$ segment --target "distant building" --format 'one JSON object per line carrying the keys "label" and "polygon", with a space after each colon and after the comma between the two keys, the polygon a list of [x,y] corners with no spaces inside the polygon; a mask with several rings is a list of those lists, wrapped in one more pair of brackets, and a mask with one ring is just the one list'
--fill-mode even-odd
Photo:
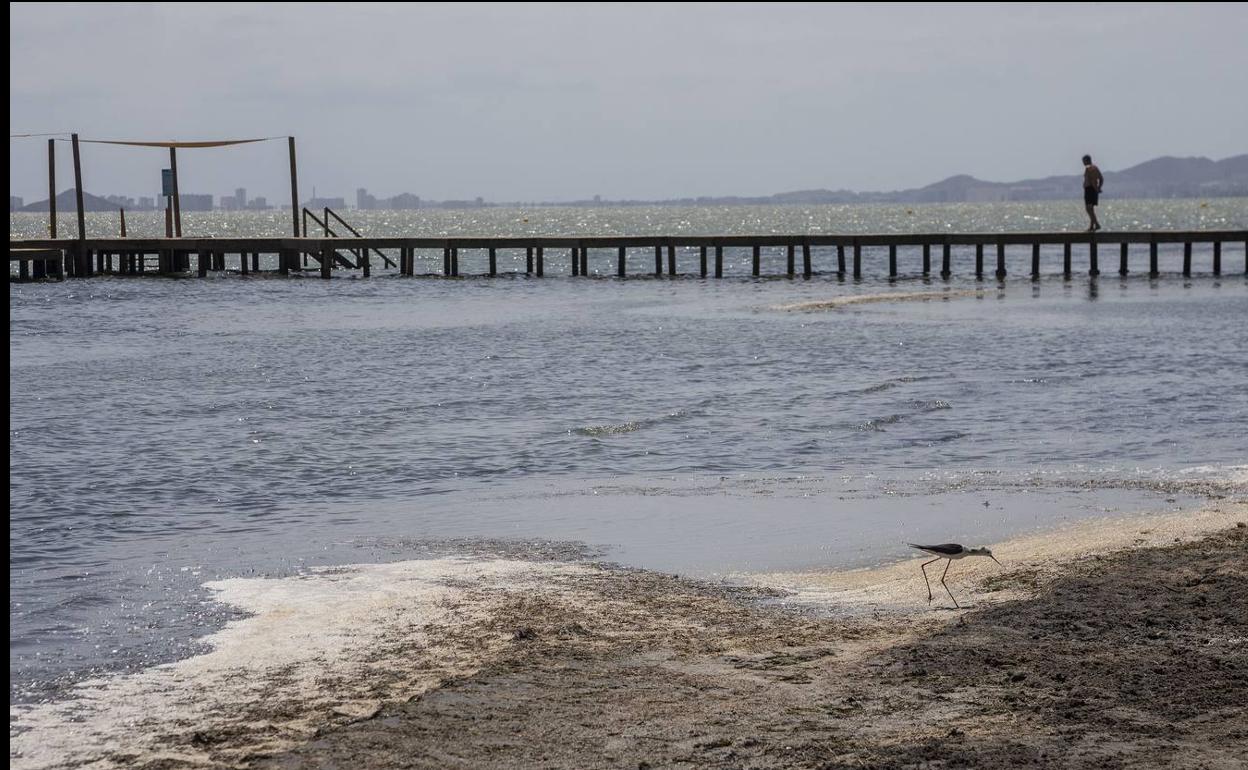
{"label": "distant building", "polygon": [[150,197],[140,197],[138,200],[138,208],[148,210],[156,208],[156,203],[154,198]]}
{"label": "distant building", "polygon": [[314,210],[322,209],[327,207],[333,209],[346,209],[345,199],[341,197],[328,198],[326,197],[314,197],[302,205],[307,208]]}
{"label": "distant building", "polygon": [[10,213],[21,209],[24,205],[24,201],[22,197],[10,195]]}
{"label": "distant building", "polygon": [[356,208],[360,210],[372,210],[378,208],[378,201],[376,197],[368,193],[367,188],[358,188],[356,192],[357,203]]}
{"label": "distant building", "polygon": [[183,212],[201,212],[213,210],[213,196],[210,194],[180,194],[179,199],[179,210]]}
{"label": "distant building", "polygon": [[245,188],[237,188],[233,196],[221,196],[220,201],[220,208],[223,210],[233,211],[244,210],[247,206],[247,198]]}
{"label": "distant building", "polygon": [[421,197],[408,193],[401,193],[385,201],[385,207],[396,210],[408,210],[421,208]]}
{"label": "distant building", "polygon": [[267,204],[267,198],[263,196],[258,196],[247,202],[245,208],[248,210],[267,210],[273,208]]}
{"label": "distant building", "polygon": [[116,205],[120,208],[135,209],[135,200],[131,197],[116,195],[105,196],[105,200]]}

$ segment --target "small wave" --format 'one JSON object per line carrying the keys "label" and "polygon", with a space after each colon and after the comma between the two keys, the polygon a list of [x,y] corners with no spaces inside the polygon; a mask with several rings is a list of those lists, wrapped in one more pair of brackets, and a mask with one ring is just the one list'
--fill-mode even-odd
{"label": "small wave", "polygon": [[897,292],[839,297],[827,300],[815,300],[774,306],[770,309],[784,311],[807,311],[828,310],[860,304],[907,301],[927,301],[941,299],[949,299],[982,294],[982,290],[974,289],[967,290],[915,292]]}
{"label": "small wave", "polygon": [[570,431],[581,436],[597,437],[627,434],[660,424],[681,419],[689,415],[686,410],[677,410],[663,416],[616,424],[609,424],[576,428]]}

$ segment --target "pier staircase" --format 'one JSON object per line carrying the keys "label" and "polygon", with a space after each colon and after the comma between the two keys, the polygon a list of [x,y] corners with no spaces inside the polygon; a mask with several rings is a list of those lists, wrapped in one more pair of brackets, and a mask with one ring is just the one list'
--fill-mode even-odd
{"label": "pier staircase", "polygon": [[[305,206],[302,210],[302,235],[308,238],[309,220],[322,229],[326,237],[351,239],[340,235],[330,225],[331,219],[356,238],[363,238],[362,234],[329,207],[323,207],[323,217],[319,217]],[[334,267],[360,268],[364,255],[370,250],[380,256],[391,269],[397,264],[381,251],[375,248],[364,246],[356,247],[344,245],[344,249],[355,259],[352,260],[336,249],[333,254]],[[310,256],[319,266],[322,256],[317,252],[305,252],[304,256],[305,262]]]}

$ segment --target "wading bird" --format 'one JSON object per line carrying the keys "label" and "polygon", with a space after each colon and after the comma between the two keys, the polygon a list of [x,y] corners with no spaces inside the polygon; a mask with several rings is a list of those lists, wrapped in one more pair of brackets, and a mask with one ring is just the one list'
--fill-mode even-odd
{"label": "wading bird", "polygon": [[949,543],[934,545],[922,545],[910,543],[911,547],[937,557],[929,561],[923,563],[921,567],[927,586],[929,604],[933,598],[928,577],[925,570],[926,566],[943,558],[948,560],[940,581],[953,601],[955,607],[961,608],[945,582],[945,577],[953,560],[961,559],[970,556],[987,556],[1000,565],[989,549],[984,547],[969,549],[960,544]]}

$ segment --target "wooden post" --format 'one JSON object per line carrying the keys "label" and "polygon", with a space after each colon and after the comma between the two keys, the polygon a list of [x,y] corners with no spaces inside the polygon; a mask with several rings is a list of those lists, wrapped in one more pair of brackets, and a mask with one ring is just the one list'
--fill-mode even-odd
{"label": "wooden post", "polygon": [[1000,280],[1006,278],[1007,272],[1005,262],[1005,246],[1003,242],[997,242],[997,261],[996,278]]}
{"label": "wooden post", "polygon": [[948,241],[944,241],[942,249],[942,264],[941,277],[948,280],[951,276],[951,245]]}
{"label": "wooden post", "polygon": [[586,277],[588,274],[588,247],[581,247],[580,251],[581,267],[581,273],[582,277]]}
{"label": "wooden post", "polygon": [[[240,252],[239,256],[240,258],[240,274],[245,276],[249,273],[248,266],[248,254],[245,252]],[[365,270],[365,274],[367,277],[367,267]]]}
{"label": "wooden post", "polygon": [[668,262],[668,276],[673,278],[676,274],[676,262],[675,247],[673,244],[669,244],[667,248]]}
{"label": "wooden post", "polygon": [[460,274],[458,256],[458,247],[452,247],[451,252],[451,272],[453,277],[458,277]]}
{"label": "wooden post", "polygon": [[531,275],[534,270],[534,263],[533,259],[534,255],[534,251],[533,247],[526,247],[526,275]]}
{"label": "wooden post", "polygon": [[536,277],[543,277],[544,273],[544,248],[540,246],[536,248]]}
{"label": "wooden post", "polygon": [[48,146],[49,193],[49,237],[53,239],[57,238],[56,186],[55,179],[55,139],[48,139]]}
{"label": "wooden post", "polygon": [[451,274],[451,250],[449,246],[444,246],[444,260],[443,265],[444,273],[444,277],[449,277]]}
{"label": "wooden post", "polygon": [[927,277],[930,273],[931,261],[931,243],[924,243],[922,249],[922,275]]}
{"label": "wooden post", "polygon": [[1072,244],[1068,241],[1064,243],[1064,253],[1063,274],[1065,278],[1070,279],[1072,272]]}
{"label": "wooden post", "polygon": [[752,275],[757,278],[760,275],[761,259],[761,250],[760,246],[756,245],[753,247],[752,258]]}
{"label": "wooden post", "polygon": [[253,252],[251,256],[252,268],[252,272],[256,273],[260,272],[259,262],[260,256],[260,252]]}
{"label": "wooden post", "polygon": [[[723,247],[718,245],[715,248],[715,278],[722,278],[723,274]],[[1248,264],[1248,258],[1246,258],[1246,264]]]}
{"label": "wooden post", "polygon": [[656,244],[654,253],[655,263],[655,277],[662,277],[662,247],[657,245]]}
{"label": "wooden post", "polygon": [[180,212],[180,192],[176,158],[176,148],[170,146],[170,154],[171,172],[173,188],[173,210],[174,230],[176,237],[182,238],[182,226]]}
{"label": "wooden post", "polygon": [[626,277],[626,247],[622,246],[618,248],[617,259],[617,276],[621,278]]}
{"label": "wooden post", "polygon": [[1120,257],[1119,274],[1124,276],[1128,274],[1128,266],[1129,244],[1124,241],[1120,246]]}
{"label": "wooden post", "polygon": [[1221,251],[1222,241],[1214,241],[1213,246],[1213,260],[1212,264],[1214,276],[1217,276],[1221,274]]}
{"label": "wooden post", "polygon": [[120,224],[120,236],[124,239],[127,235],[126,221],[125,217],[124,208],[119,208]]}
{"label": "wooden post", "polygon": [[838,277],[843,277],[846,272],[846,267],[845,248],[843,244],[837,244]]}
{"label": "wooden post", "polygon": [[976,243],[975,260],[975,274],[977,280],[982,280],[983,276],[983,243]]}
{"label": "wooden post", "polygon": [[1099,275],[1098,254],[1098,245],[1093,236],[1093,240],[1090,241],[1089,248],[1089,276],[1094,277]]}
{"label": "wooden post", "polygon": [[358,262],[362,269],[362,273],[365,278],[371,277],[371,270],[370,249],[366,248],[362,248]]}
{"label": "wooden post", "polygon": [[812,276],[813,268],[812,263],[811,248],[809,242],[803,242],[803,277],[808,279]]}
{"label": "wooden post", "polygon": [[577,247],[572,247],[570,251],[570,263],[571,275],[575,277],[579,275],[579,256]]}
{"label": "wooden post", "polygon": [[201,248],[198,252],[197,268],[198,276],[202,278],[207,276],[210,257],[210,252],[205,248]]}
{"label": "wooden post", "polygon": [[489,275],[494,278],[497,274],[497,270],[496,247],[490,247],[488,251],[488,263]]}
{"label": "wooden post", "polygon": [[329,239],[325,239],[322,243],[320,251],[321,260],[320,271],[320,277],[323,279],[330,279],[333,265],[335,249],[332,243]]}
{"label": "wooden post", "polygon": [[82,207],[82,159],[77,146],[77,134],[71,135],[74,142],[74,194],[77,199],[77,210],[79,210],[79,241],[86,241],[86,216]]}
{"label": "wooden post", "polygon": [[1041,248],[1039,243],[1032,243],[1032,250],[1031,275],[1033,280],[1038,280],[1040,277],[1040,254]]}
{"label": "wooden post", "polygon": [[787,275],[792,278],[795,274],[795,244],[791,243],[787,245]]}
{"label": "wooden post", "polygon": [[1150,239],[1150,277],[1157,277],[1159,273],[1158,245],[1155,239]]}
{"label": "wooden post", "polygon": [[300,233],[299,226],[299,219],[300,205],[298,196],[297,173],[295,138],[289,135],[288,140],[291,192],[292,230],[294,236],[298,237]]}
{"label": "wooden post", "polygon": [[1191,242],[1184,242],[1183,267],[1183,275],[1186,277],[1190,276],[1191,272],[1192,244]]}
{"label": "wooden post", "polygon": [[898,274],[897,267],[897,248],[895,244],[889,244],[889,280],[895,280]]}
{"label": "wooden post", "polygon": [[700,277],[706,278],[708,273],[708,255],[707,246],[704,245],[700,247]]}
{"label": "wooden post", "polygon": [[858,280],[862,275],[861,268],[861,245],[856,237],[853,242],[853,277]]}

